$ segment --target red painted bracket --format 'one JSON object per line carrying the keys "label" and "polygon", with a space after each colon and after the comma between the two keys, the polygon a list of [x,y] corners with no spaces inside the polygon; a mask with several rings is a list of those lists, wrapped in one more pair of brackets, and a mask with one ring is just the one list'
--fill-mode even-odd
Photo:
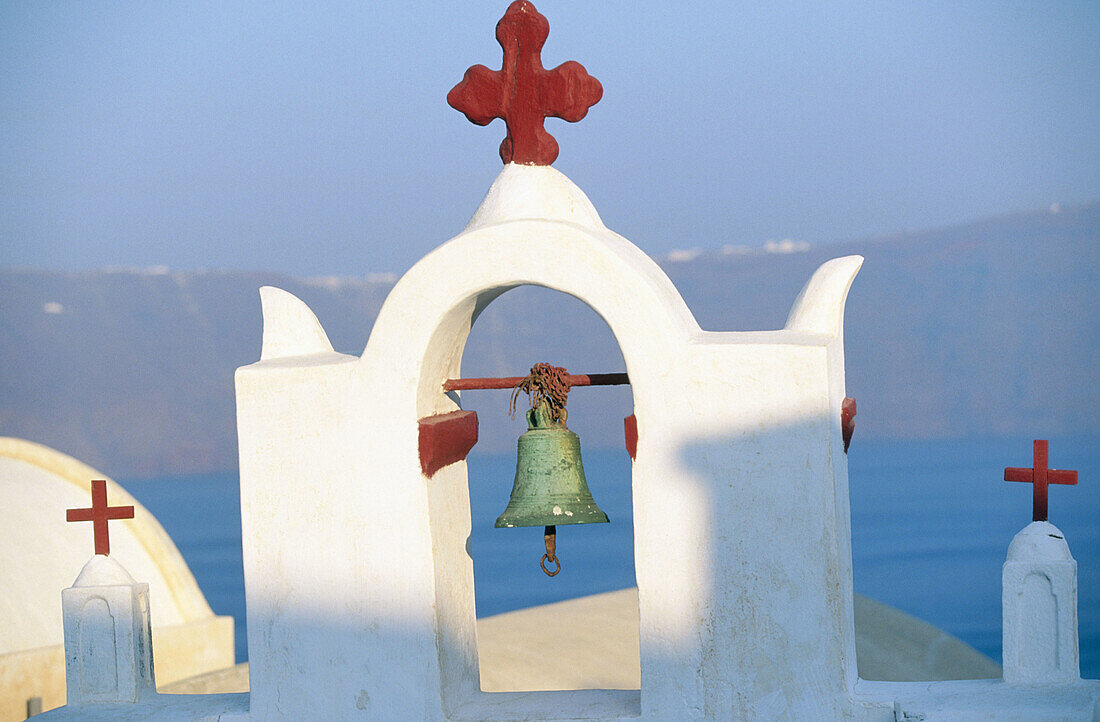
{"label": "red painted bracket", "polygon": [[854,421],[857,411],[855,398],[847,397],[842,401],[841,412],[842,435],[843,441],[843,448],[845,455],[848,451],[850,442],[854,432],[855,421]]}
{"label": "red painted bracket", "polygon": [[638,436],[637,420],[635,415],[632,414],[624,419],[624,431],[626,448],[632,461],[636,459]]}
{"label": "red painted bracket", "polygon": [[442,468],[456,462],[465,460],[469,452],[478,441],[478,420],[476,412],[469,410],[458,411],[425,417],[418,421],[419,431],[419,456],[422,472],[429,478]]}

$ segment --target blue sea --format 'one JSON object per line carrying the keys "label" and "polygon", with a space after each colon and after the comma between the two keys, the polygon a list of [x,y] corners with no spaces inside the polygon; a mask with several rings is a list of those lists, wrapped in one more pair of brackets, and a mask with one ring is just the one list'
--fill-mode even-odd
{"label": "blue sea", "polygon": [[[856,435],[849,456],[855,591],[902,609],[952,633],[999,662],[1001,653],[1001,567],[1010,540],[1031,518],[1031,484],[1003,482],[1004,466],[1031,467],[1031,438],[912,441],[860,440]],[[493,529],[493,523],[507,502],[515,469],[514,455],[469,455],[476,604],[478,617],[634,585],[629,458],[623,450],[584,450],[586,476],[598,504],[609,514],[612,524],[558,527],[558,550],[564,572],[548,580],[537,567],[543,545],[541,528]],[[215,612],[236,617],[238,661],[247,659],[238,480],[236,472],[121,482],[160,521],[180,549]],[[1050,487],[1049,519],[1063,531],[1078,563],[1081,670],[1085,678],[1100,678],[1100,444],[1089,438],[1051,438],[1050,459],[1053,467],[1079,470],[1079,485]]]}

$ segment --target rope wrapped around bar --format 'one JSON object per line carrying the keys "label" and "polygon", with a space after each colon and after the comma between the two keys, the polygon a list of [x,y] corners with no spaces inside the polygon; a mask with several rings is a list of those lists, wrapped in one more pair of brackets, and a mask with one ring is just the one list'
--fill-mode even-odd
{"label": "rope wrapped around bar", "polygon": [[510,416],[514,417],[517,398],[520,391],[528,393],[531,408],[537,408],[545,399],[554,423],[564,424],[566,415],[566,405],[570,387],[567,369],[540,362],[535,364],[530,371],[513,389],[509,409]]}

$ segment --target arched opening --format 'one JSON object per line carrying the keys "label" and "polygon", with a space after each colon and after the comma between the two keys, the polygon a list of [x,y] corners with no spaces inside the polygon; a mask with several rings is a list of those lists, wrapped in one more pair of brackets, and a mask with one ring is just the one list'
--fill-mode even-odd
{"label": "arched opening", "polygon": [[[469,546],[473,561],[481,690],[489,692],[592,688],[639,689],[638,617],[634,567],[631,491],[631,462],[623,441],[623,418],[634,412],[630,386],[574,387],[569,396],[568,427],[580,436],[586,477],[596,502],[610,516],[610,524],[564,525],[558,527],[558,551],[564,571],[551,579],[537,565],[543,550],[543,527],[494,528],[494,521],[507,504],[516,468],[516,439],[527,427],[522,415],[527,401],[521,393],[515,418],[508,417],[510,390],[462,391],[462,409],[477,411],[481,438],[467,458],[472,527]],[[625,372],[623,356],[609,326],[586,304],[568,295],[536,286],[521,286],[499,297],[484,310],[470,331],[462,357],[462,377],[523,376],[535,362],[545,361],[577,373]]]}
{"label": "arched opening", "polygon": [[[411,584],[395,590],[403,600],[418,584],[417,613],[432,620],[430,629],[419,627],[424,653],[433,648],[437,659],[428,661],[427,675],[436,673],[445,714],[454,720],[492,717],[500,704],[510,704],[532,718],[639,715],[642,692],[599,689],[557,692],[487,693],[480,691],[471,535],[470,495],[465,452],[429,475],[420,452],[426,429],[433,429],[474,415],[461,412],[459,393],[443,391],[446,380],[462,377],[462,354],[475,321],[502,293],[520,287],[543,286],[577,298],[600,316],[614,334],[630,378],[638,440],[631,473],[632,497],[648,514],[633,513],[635,529],[654,530],[664,523],[692,528],[697,499],[676,496],[685,484],[675,476],[676,463],[664,445],[646,441],[666,437],[671,423],[663,412],[670,404],[664,379],[683,357],[699,328],[676,291],[656,264],[633,245],[588,218],[582,223],[565,211],[566,221],[533,219],[507,200],[509,193],[491,193],[468,230],[436,249],[405,274],[386,300],[353,374],[377,381],[361,402],[362,418],[393,430],[387,447],[377,438],[371,445],[370,472],[386,480],[386,493],[400,514],[418,518],[419,538],[400,555],[408,569],[394,576]],[[657,540],[639,533],[633,546],[645,552],[634,561],[640,590],[638,625],[647,643],[643,688],[654,689],[669,683],[660,663],[678,652],[661,653],[677,639],[646,637],[651,628],[670,626],[678,634],[690,627],[687,600],[705,569],[690,551],[694,535]],[[560,209],[570,210],[588,202],[577,193],[560,200]],[[392,557],[371,559],[373,575],[397,563]],[[563,178],[534,178],[563,190]],[[509,478],[504,479],[501,502],[506,501]]]}

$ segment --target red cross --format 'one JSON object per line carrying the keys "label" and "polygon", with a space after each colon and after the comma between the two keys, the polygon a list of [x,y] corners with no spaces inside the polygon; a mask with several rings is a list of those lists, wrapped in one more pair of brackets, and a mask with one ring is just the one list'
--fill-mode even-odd
{"label": "red cross", "polygon": [[93,521],[93,526],[95,551],[96,555],[109,555],[108,520],[134,518],[134,506],[109,507],[107,503],[106,484],[104,480],[91,480],[92,505],[90,508],[78,509],[67,509],[66,514],[66,521],[70,522],[79,521]]}
{"label": "red cross", "polygon": [[1033,468],[1005,468],[1004,481],[1033,482],[1033,521],[1046,521],[1048,515],[1047,492],[1049,483],[1057,484],[1076,485],[1078,474],[1077,470],[1057,470],[1048,468],[1048,440],[1034,440],[1033,445]]}
{"label": "red cross", "polygon": [[502,70],[495,71],[479,64],[467,69],[463,79],[447,94],[448,103],[475,124],[486,125],[499,116],[507,124],[507,135],[500,147],[500,155],[505,164],[551,165],[558,155],[558,143],[543,127],[545,117],[557,117],[572,122],[579,122],[602,96],[602,85],[577,62],[568,61],[550,71],[543,68],[540,54],[549,32],[549,23],[528,0],[515,0],[496,26],[496,37],[503,50]]}

